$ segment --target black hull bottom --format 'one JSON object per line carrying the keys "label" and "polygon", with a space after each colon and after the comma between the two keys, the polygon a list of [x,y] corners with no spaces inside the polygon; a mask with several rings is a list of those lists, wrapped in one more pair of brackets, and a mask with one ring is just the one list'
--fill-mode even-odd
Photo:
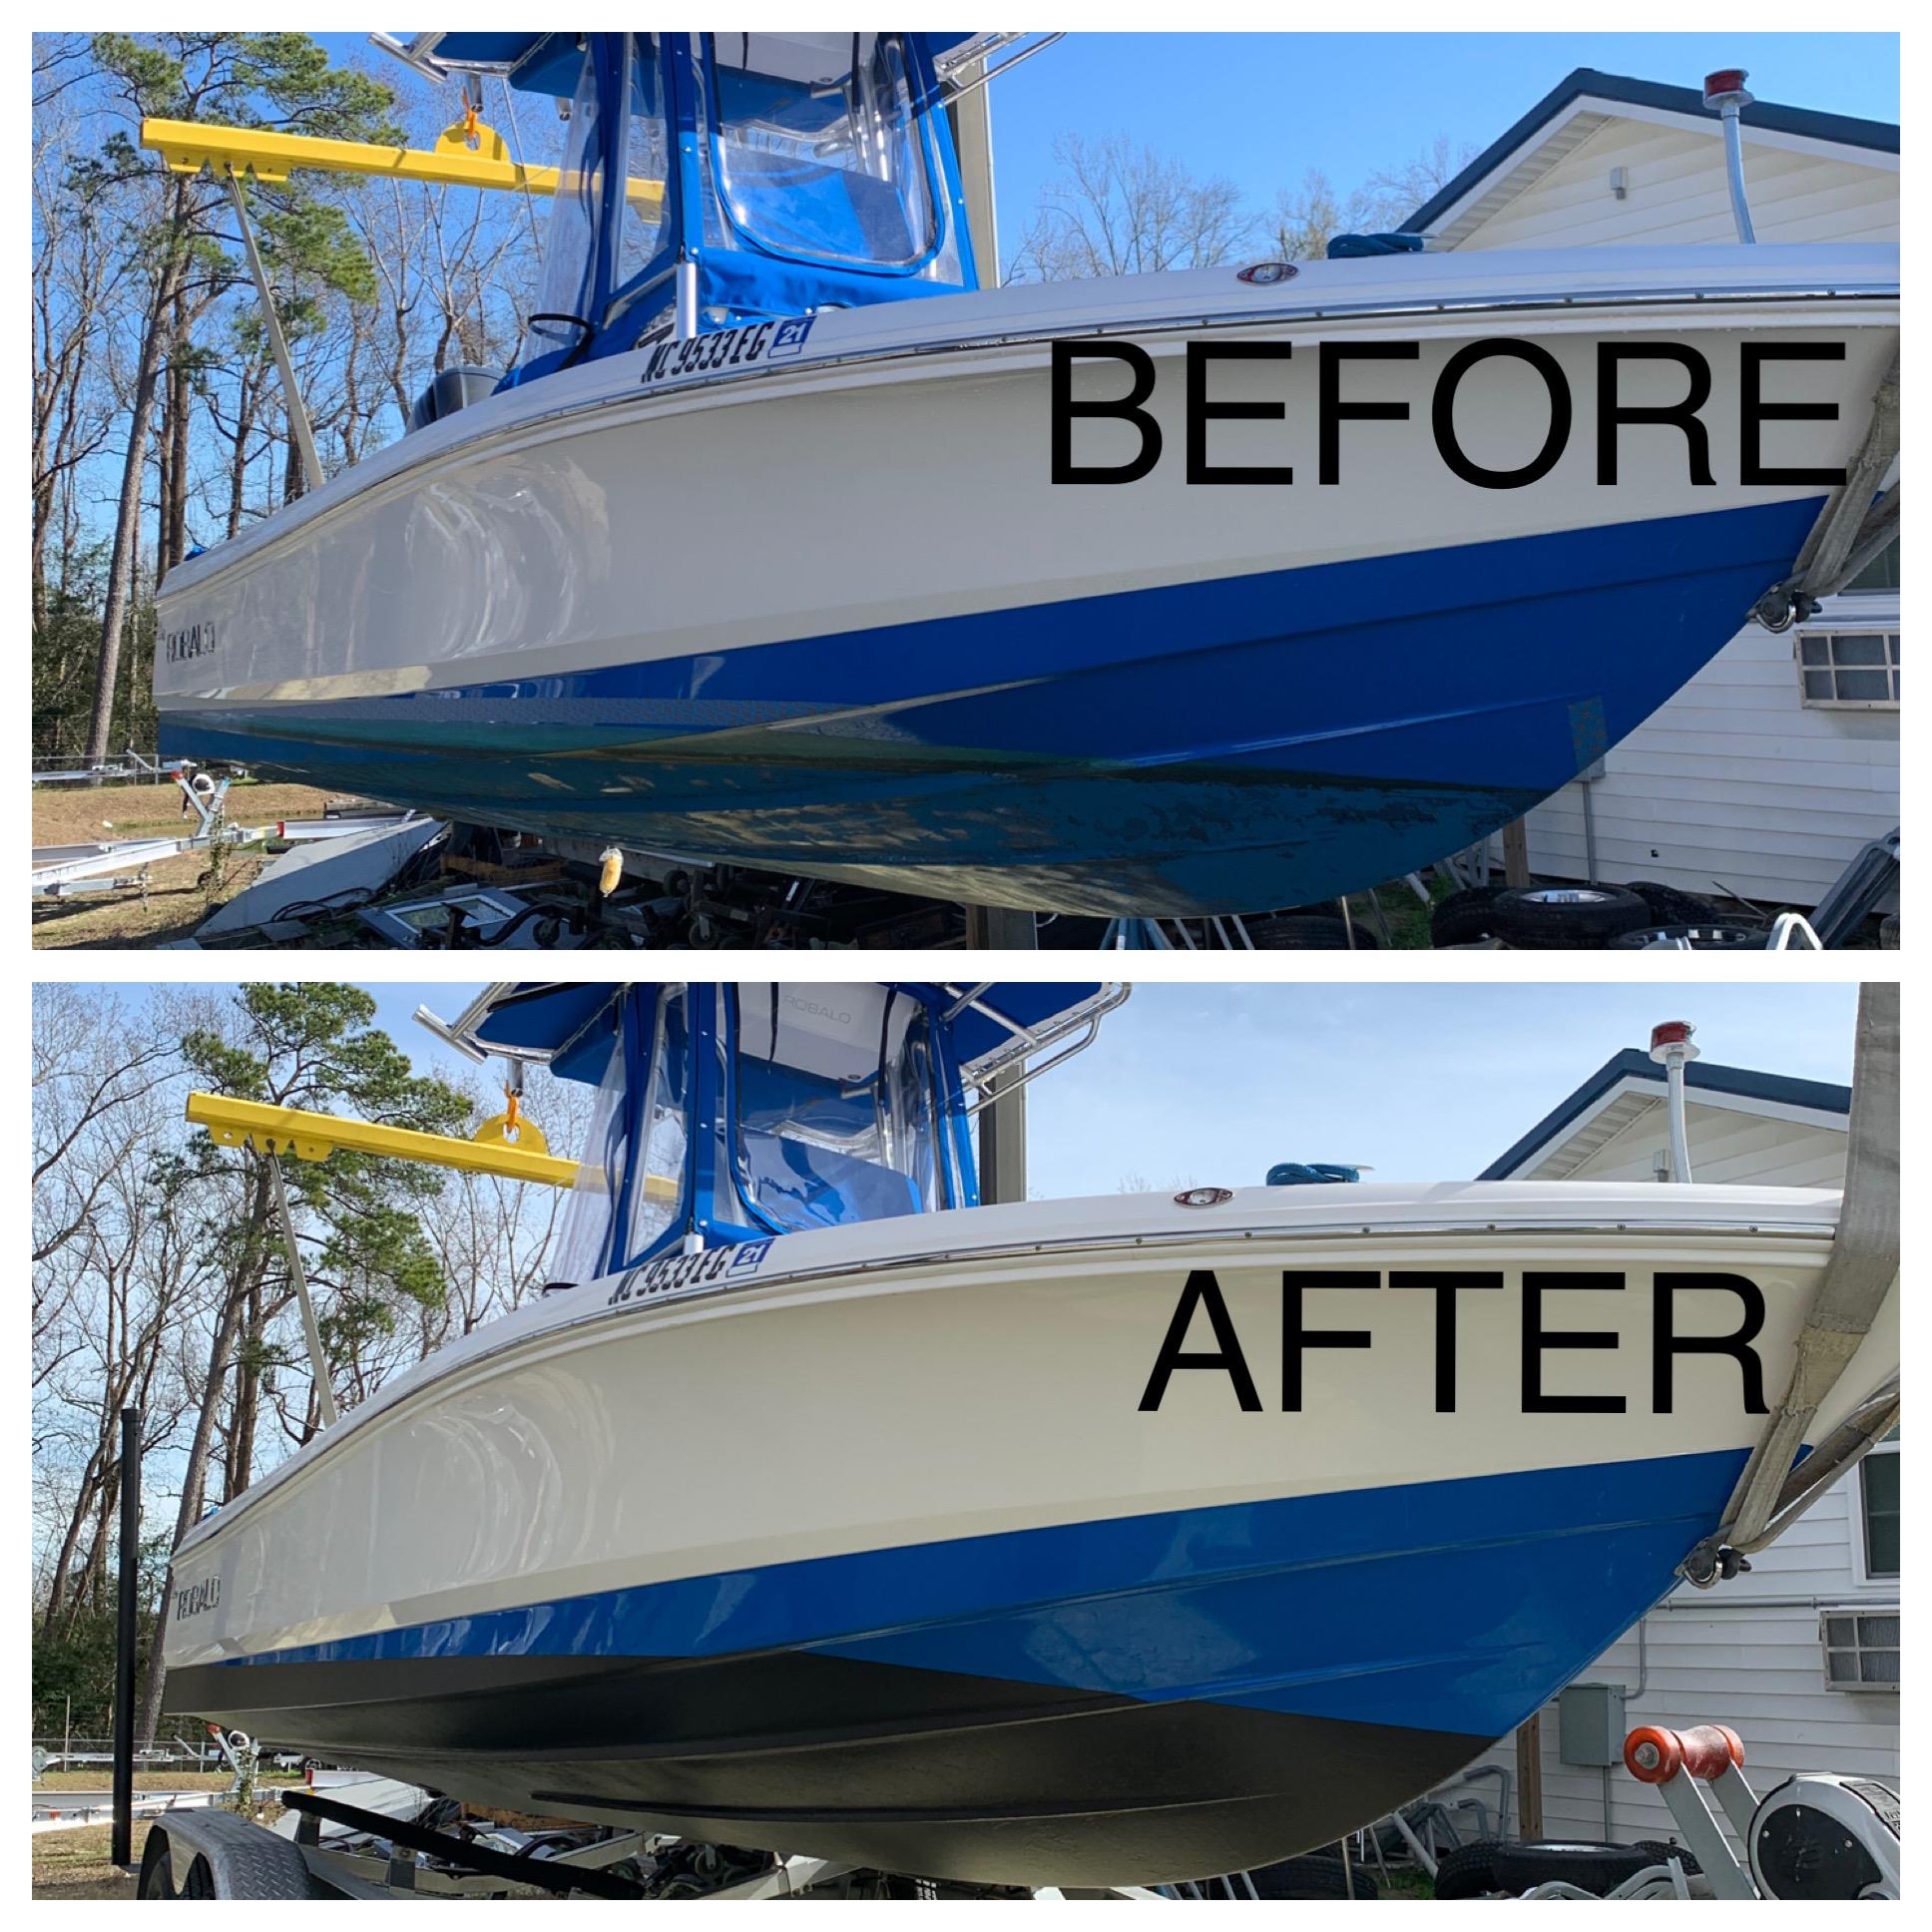
{"label": "black hull bottom", "polygon": [[188,1668],[170,1674],[169,1706],[243,1727],[253,1735],[486,1804],[853,1862],[886,1870],[965,1882],[1035,1886],[1155,1883],[1255,1867],[1333,1839],[1417,1795],[1472,1760],[1487,1741],[1470,1735],[1197,1702],[1167,1704],[788,1652],[747,1659],[625,1662],[517,1657]]}

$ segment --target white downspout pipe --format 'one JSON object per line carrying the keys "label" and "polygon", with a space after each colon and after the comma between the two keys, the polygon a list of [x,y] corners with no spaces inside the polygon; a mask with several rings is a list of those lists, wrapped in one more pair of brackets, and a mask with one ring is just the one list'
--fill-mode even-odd
{"label": "white downspout pipe", "polygon": [[1720,116],[1725,147],[1727,181],[1733,217],[1739,242],[1748,244],[1756,242],[1747,203],[1742,162],[1740,112],[1755,99],[1745,90],[1746,70],[1720,70],[1704,78],[1703,105]]}
{"label": "white downspout pipe", "polygon": [[1685,1083],[1685,1067],[1699,1054],[1691,1039],[1695,1027],[1688,1021],[1665,1022],[1653,1029],[1650,1058],[1665,1067],[1667,1074],[1667,1101],[1671,1137],[1673,1181],[1687,1185],[1692,1178],[1688,1143]]}

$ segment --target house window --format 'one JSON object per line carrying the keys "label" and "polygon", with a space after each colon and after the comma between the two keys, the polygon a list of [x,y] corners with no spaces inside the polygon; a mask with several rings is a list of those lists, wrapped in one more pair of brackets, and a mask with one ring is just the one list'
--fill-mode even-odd
{"label": "house window", "polygon": [[1894,1429],[1860,1464],[1861,1525],[1865,1576],[1874,1580],[1896,1578],[1900,1573],[1900,1531],[1898,1430]]}
{"label": "house window", "polygon": [[1899,634],[1895,631],[1867,630],[1802,631],[1796,638],[1795,649],[1803,703],[1806,707],[1861,710],[1898,709],[1899,703]]}
{"label": "house window", "polygon": [[1900,1615],[1896,1606],[1877,1611],[1848,1610],[1828,1611],[1820,1619],[1827,1689],[1842,1690],[1897,1691],[1900,1687]]}
{"label": "house window", "polygon": [[1897,592],[1900,588],[1900,545],[1895,540],[1842,588],[1847,592]]}

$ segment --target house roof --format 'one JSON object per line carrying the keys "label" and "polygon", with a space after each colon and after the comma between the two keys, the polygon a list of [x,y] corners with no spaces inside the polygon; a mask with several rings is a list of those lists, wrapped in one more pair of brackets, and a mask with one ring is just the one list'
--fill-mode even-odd
{"label": "house roof", "polygon": [[[1532,1156],[1546,1151],[1624,1081],[1637,1080],[1654,1083],[1662,1100],[1667,1084],[1666,1071],[1643,1050],[1632,1048],[1618,1053],[1476,1178],[1485,1182],[1515,1178]],[[1686,1068],[1686,1088],[1706,1104],[1722,1105],[1728,1097],[1849,1116],[1850,1087],[1716,1065],[1698,1059]]]}
{"label": "house roof", "polygon": [[[1704,108],[1699,89],[1667,85],[1582,67],[1572,72],[1503,135],[1401,224],[1402,232],[1423,233],[1518,152],[1532,148],[1540,135],[1579,99],[1589,99],[1698,117],[1716,126],[1716,117]],[[1742,112],[1744,126],[1893,155],[1899,154],[1899,127],[1886,123],[1757,101]]]}

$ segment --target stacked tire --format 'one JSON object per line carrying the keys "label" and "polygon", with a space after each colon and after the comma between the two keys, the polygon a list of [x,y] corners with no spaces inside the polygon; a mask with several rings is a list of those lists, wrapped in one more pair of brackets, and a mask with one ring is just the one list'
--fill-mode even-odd
{"label": "stacked tire", "polygon": [[1436,948],[1468,945],[1494,939],[1516,949],[1539,950],[1601,949],[1645,928],[1715,925],[1719,915],[1708,902],[1659,883],[1640,881],[1624,887],[1582,885],[1526,888],[1480,887],[1458,891],[1437,905],[1432,916],[1431,939]]}
{"label": "stacked tire", "polygon": [[1298,1856],[1247,1873],[1260,1899],[1313,1900],[1379,1900],[1380,1888],[1374,1876],[1357,1861],[1347,1870],[1339,1853],[1331,1849]]}
{"label": "stacked tire", "polygon": [[1516,1897],[1538,1885],[1560,1881],[1601,1897],[1644,1870],[1677,1857],[1688,1875],[1698,1870],[1694,1857],[1683,1847],[1663,1841],[1641,1841],[1629,1845],[1589,1841],[1510,1841],[1486,1840],[1452,1850],[1439,1861],[1434,1890],[1438,1899],[1462,1899],[1497,1895]]}

